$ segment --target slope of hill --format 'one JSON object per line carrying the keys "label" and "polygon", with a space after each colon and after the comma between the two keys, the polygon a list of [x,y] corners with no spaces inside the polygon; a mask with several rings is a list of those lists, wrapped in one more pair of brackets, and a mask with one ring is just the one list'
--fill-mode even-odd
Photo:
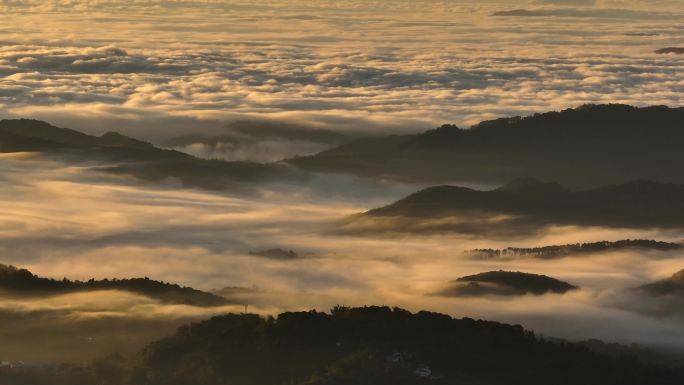
{"label": "slope of hill", "polygon": [[[675,228],[684,226],[684,186],[643,181],[632,182],[579,191],[570,191],[558,185],[540,182],[532,179],[524,179],[515,181],[493,190],[483,191],[453,186],[440,186],[427,188],[387,206],[371,210],[359,215],[361,219],[385,218],[393,219],[382,223],[388,230],[395,231],[479,232],[495,233],[500,230],[527,232],[539,229],[548,225],[586,225],[641,228],[648,227]],[[454,220],[434,221],[441,218]]]}
{"label": "slope of hill", "polygon": [[677,322],[684,320],[684,270],[680,270],[669,277],[655,281],[645,283],[639,286],[626,289],[616,294],[613,299],[614,306],[627,310],[636,312],[651,317],[655,317],[661,319],[673,319]]}
{"label": "slope of hill", "polygon": [[678,384],[684,381],[684,370],[642,364],[632,358],[617,358],[592,353],[589,349],[577,345],[540,340],[520,326],[468,319],[454,319],[445,315],[427,312],[411,313],[404,310],[385,307],[348,308],[338,307],[329,314],[312,311],[280,314],[277,318],[230,314],[181,328],[175,336],[151,344],[138,355],[129,380],[117,383],[140,384],[208,385],[231,383],[244,385],[281,384],[375,385],[384,384],[555,384],[621,385],[638,384]]}
{"label": "slope of hill", "polygon": [[346,173],[436,183],[447,183],[455,181],[499,184],[523,176],[559,181],[564,184],[578,187],[645,179],[663,182],[684,183],[684,174],[678,171],[684,167],[684,154],[679,147],[684,140],[684,108],[653,107],[639,108],[623,105],[587,105],[578,108],[523,117],[506,118],[483,122],[466,130],[449,124],[422,134],[358,140],[311,156],[297,157],[286,161],[307,170]]}
{"label": "slope of hill", "polygon": [[636,289],[654,296],[665,296],[672,295],[680,297],[683,302],[684,300],[684,270],[681,270],[668,278],[651,283],[643,285]]}
{"label": "slope of hill", "polygon": [[115,132],[110,132],[98,137],[84,134],[74,130],[56,127],[41,121],[24,119],[20,120],[0,120],[0,152],[39,152],[51,155],[57,155],[70,162],[93,161],[101,162],[106,166],[100,169],[113,173],[133,176],[145,180],[158,181],[170,178],[178,178],[187,186],[214,189],[238,189],[249,183],[272,180],[291,179],[301,179],[303,175],[282,164],[263,164],[251,162],[230,162],[197,158],[178,151],[157,148],[151,144],[128,137]]}
{"label": "slope of hill", "polygon": [[571,290],[579,289],[578,287],[548,276],[519,272],[500,271],[491,271],[468,276],[461,277],[449,283],[447,287],[438,292],[437,295],[449,297],[466,297],[496,295],[497,296],[516,296],[529,294],[538,295],[549,293],[563,294]]}
{"label": "slope of hill", "polygon": [[684,54],[684,47],[667,47],[656,50],[655,53],[660,54]]}
{"label": "slope of hill", "polygon": [[464,252],[466,256],[477,259],[503,259],[528,258],[551,259],[561,258],[572,255],[581,255],[624,250],[646,250],[667,251],[680,250],[684,246],[680,243],[665,242],[653,240],[627,239],[628,240],[610,241],[606,241],[560,245],[556,245],[537,247],[510,247],[503,249],[475,249]]}
{"label": "slope of hill", "polygon": [[153,343],[131,357],[116,355],[98,359],[88,366],[11,363],[0,365],[0,382],[21,385],[72,385],[76,384],[147,385],[290,384],[308,385],[457,384],[493,385],[508,384],[668,385],[682,383],[684,370],[679,359],[681,352],[654,350],[642,347],[608,344],[595,340],[576,344],[556,339],[541,339],[519,326],[466,318],[454,319],[446,315],[422,311],[414,314],[401,309],[375,306],[360,308],[335,307],[329,314],[314,311],[287,313],[265,318],[251,314],[229,314],[179,328],[176,334]]}
{"label": "slope of hill", "polygon": [[38,277],[27,270],[0,264],[0,292],[6,295],[25,296],[45,296],[78,292],[102,290],[115,290],[131,292],[149,297],[168,303],[185,304],[199,306],[218,306],[230,303],[229,299],[191,288],[144,278],[140,278],[105,280],[74,281],[65,279],[60,280]]}

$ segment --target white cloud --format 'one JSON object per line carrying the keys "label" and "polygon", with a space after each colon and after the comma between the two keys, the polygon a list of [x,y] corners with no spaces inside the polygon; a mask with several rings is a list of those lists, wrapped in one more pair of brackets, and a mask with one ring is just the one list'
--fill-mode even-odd
{"label": "white cloud", "polygon": [[[596,19],[497,18],[489,16],[496,10],[509,9],[520,2],[492,1],[475,6],[466,1],[385,2],[347,1],[284,2],[276,0],[267,2],[213,1],[192,2],[92,1],[6,1],[0,4],[4,9],[0,51],[0,110],[7,116],[31,116],[95,132],[116,129],[149,139],[159,139],[180,133],[215,128],[233,120],[284,120],[307,126],[342,130],[419,131],[448,122],[466,126],[488,118],[563,108],[587,102],[622,102],[640,105],[657,104],[682,105],[683,63],[676,58],[654,55],[653,49],[684,43],[684,31],[677,26],[684,7],[651,2],[648,9],[667,14],[671,19]],[[639,16],[640,4],[622,4]]]}
{"label": "white cloud", "polygon": [[[525,259],[507,262],[465,259],[461,250],[486,247],[533,246],[631,238],[651,238],[675,241],[681,239],[681,232],[567,227],[552,229],[531,239],[472,239],[455,236],[407,236],[403,238],[335,235],[332,230],[340,218],[395,200],[414,187],[391,184],[375,184],[346,177],[320,177],[315,183],[298,186],[265,186],[260,196],[238,197],[187,189],[175,189],[173,185],[149,185],[102,175],[89,168],[67,166],[53,160],[22,154],[0,156],[3,188],[0,192],[0,249],[4,262],[26,267],[40,275],[78,279],[144,276],[204,289],[238,286],[259,289],[249,300],[255,310],[266,312],[313,308],[324,310],[336,304],[358,305],[384,303],[405,307],[413,310],[428,309],[451,314],[523,323],[539,332],[569,338],[595,338],[646,343],[670,343],[684,346],[684,336],[662,338],[662,331],[681,328],[680,320],[661,320],[612,308],[611,295],[623,288],[635,286],[675,272],[684,262],[681,251],[666,253],[621,252],[544,261]],[[569,295],[497,299],[450,299],[427,295],[444,283],[464,275],[499,269],[546,274],[581,286],[583,290]],[[95,309],[89,301],[75,303],[71,296],[53,302],[31,301],[21,304],[48,311],[50,306],[64,307],[67,312],[123,317],[139,317],[147,313],[162,316],[205,316],[215,311],[154,305],[140,298],[112,297],[110,301],[133,301],[132,306],[117,307],[108,302]],[[270,248],[292,249],[306,258],[282,261],[252,256],[248,252]],[[621,324],[619,329],[602,328],[607,323]],[[356,195],[343,193],[351,189]]]}

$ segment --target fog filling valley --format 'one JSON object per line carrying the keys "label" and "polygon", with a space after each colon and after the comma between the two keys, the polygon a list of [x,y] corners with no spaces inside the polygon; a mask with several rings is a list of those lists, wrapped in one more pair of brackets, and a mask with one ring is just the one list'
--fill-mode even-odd
{"label": "fog filling valley", "polygon": [[[0,352],[22,358],[86,360],[86,353],[104,354],[110,350],[130,351],[149,340],[169,332],[180,323],[230,311],[242,311],[244,304],[252,311],[271,315],[283,310],[314,309],[327,310],[336,305],[391,304],[413,310],[428,309],[455,315],[520,323],[544,335],[577,340],[596,338],[612,341],[684,347],[683,314],[677,310],[654,317],[646,314],[638,297],[626,290],[670,275],[684,267],[684,251],[621,251],[552,259],[473,260],[462,253],[473,248],[504,248],[508,246],[534,246],[643,238],[680,242],[681,231],[554,227],[526,239],[487,238],[452,235],[342,235],[333,231],[341,219],[396,200],[411,190],[411,186],[342,177],[320,176],[320,180],[296,187],[262,186],[259,195],[245,196],[180,188],[172,181],[155,185],[101,173],[96,166],[73,166],[34,154],[2,154],[3,167],[0,217],[3,263],[21,266],[40,276],[71,279],[147,277],[208,290],[235,287],[246,289],[235,305],[205,308],[164,304],[136,295],[113,291],[67,294],[45,299],[3,299],[0,304],[6,342]],[[434,295],[443,285],[459,277],[490,270],[521,271],[548,275],[581,287],[578,291],[540,296],[451,298]],[[297,257],[285,259],[254,255],[255,251],[270,249],[293,250]],[[78,339],[93,350],[64,355]],[[52,338],[57,354],[41,348],[46,335]],[[353,194],[344,194],[348,186],[356,186]],[[49,328],[39,324],[48,320],[55,321]]]}

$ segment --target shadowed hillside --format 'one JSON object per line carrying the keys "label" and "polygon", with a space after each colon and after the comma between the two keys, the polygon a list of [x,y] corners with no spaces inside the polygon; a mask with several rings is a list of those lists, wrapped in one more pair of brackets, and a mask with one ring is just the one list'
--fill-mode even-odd
{"label": "shadowed hillside", "polygon": [[[441,314],[423,311],[413,314],[403,309],[373,306],[361,308],[335,307],[330,314],[313,311],[283,313],[274,318],[248,314],[229,314],[179,328],[175,335],[150,344],[133,357],[111,356],[84,367],[66,366],[0,367],[0,380],[18,385],[104,384],[109,385],[215,385],[222,384],[251,385],[274,384],[314,385],[449,384],[496,385],[500,384],[619,385],[672,385],[684,382],[684,367],[642,363],[669,360],[676,355],[661,357],[641,348],[602,344],[599,340],[581,344],[541,339],[519,326],[467,318],[457,319]],[[596,354],[590,347],[607,354]]]}
{"label": "shadowed hillside", "polygon": [[[274,318],[263,318],[256,315],[225,315],[183,328],[174,336],[151,344],[138,355],[129,378],[112,384],[208,385],[213,384],[347,384],[502,384],[585,384],[590,385],[679,384],[684,378],[682,370],[642,364],[633,358],[598,355],[581,346],[565,343],[553,343],[536,338],[534,334],[518,326],[468,319],[454,319],[445,315],[427,312],[411,313],[404,310],[384,307],[349,308],[337,307],[330,314],[315,312],[284,313]],[[268,362],[268,370],[263,370],[263,362]],[[117,368],[115,360],[110,367]]]}
{"label": "shadowed hillside", "polygon": [[149,297],[168,303],[185,304],[199,306],[217,306],[231,303],[226,299],[216,295],[186,287],[182,287],[176,284],[166,283],[145,278],[118,279],[108,280],[71,281],[67,279],[59,280],[39,277],[24,269],[20,269],[13,266],[0,265],[0,292],[6,295],[25,296],[45,296],[78,292],[104,290],[115,290],[131,292]]}
{"label": "shadowed hillside", "polygon": [[624,290],[619,293],[613,299],[614,306],[648,316],[664,319],[672,319],[681,322],[684,318],[684,270],[681,270],[668,277],[657,280]]}
{"label": "shadowed hillside", "polygon": [[[375,209],[350,219],[351,223],[362,222],[367,230],[381,230],[405,232],[457,232],[473,234],[521,234],[537,231],[549,225],[569,225],[650,228],[678,228],[684,226],[684,186],[644,181],[639,181],[579,191],[571,191],[557,184],[541,182],[533,179],[519,179],[493,190],[483,191],[453,186],[440,186],[427,188],[387,206]],[[377,223],[369,225],[364,223],[375,219]]]}
{"label": "shadowed hillside", "polygon": [[461,277],[449,283],[447,287],[437,293],[437,295],[449,297],[468,297],[493,295],[500,296],[515,296],[529,294],[540,295],[548,293],[562,294],[571,290],[579,289],[578,287],[551,277],[546,276],[520,272],[498,271],[492,271]]}
{"label": "shadowed hillside", "polygon": [[357,140],[312,156],[294,158],[287,161],[307,170],[335,172],[437,183],[459,182],[501,183],[524,176],[557,181],[570,186],[591,186],[609,183],[623,183],[630,180],[645,179],[663,182],[684,183],[684,175],[680,171],[684,165],[684,154],[679,146],[684,140],[684,108],[653,107],[639,108],[623,105],[587,105],[578,108],[523,117],[504,118],[480,123],[469,129],[448,125],[420,134]]}
{"label": "shadowed hillside", "polygon": [[0,152],[38,152],[59,157],[69,162],[101,162],[106,166],[100,169],[113,173],[133,176],[144,180],[161,181],[170,178],[179,179],[185,186],[212,189],[240,189],[251,183],[265,181],[289,179],[302,179],[302,175],[283,165],[265,164],[250,162],[228,162],[220,160],[201,159],[178,151],[156,148],[152,144],[134,139],[111,131],[99,137],[84,134],[74,130],[56,127],[42,121],[23,119],[21,120],[0,120]]}
{"label": "shadowed hillside", "polygon": [[684,303],[684,270],[681,270],[668,278],[644,285],[636,289],[637,290],[647,293],[653,296],[679,296]]}

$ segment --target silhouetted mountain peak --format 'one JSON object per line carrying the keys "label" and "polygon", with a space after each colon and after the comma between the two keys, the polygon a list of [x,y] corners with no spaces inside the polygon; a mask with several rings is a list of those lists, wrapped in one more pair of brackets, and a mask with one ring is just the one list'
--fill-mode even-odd
{"label": "silhouetted mountain peak", "polygon": [[44,130],[55,129],[56,127],[44,121],[33,119],[20,118],[22,119],[4,119],[0,120],[0,126],[2,129],[21,130],[25,130],[42,129]]}
{"label": "silhouetted mountain peak", "polygon": [[70,145],[87,146],[96,144],[98,138],[70,129],[57,127],[43,121],[30,119],[12,119],[10,120],[4,120],[0,121],[0,132],[9,133],[20,137],[33,138],[44,140],[64,145]]}

